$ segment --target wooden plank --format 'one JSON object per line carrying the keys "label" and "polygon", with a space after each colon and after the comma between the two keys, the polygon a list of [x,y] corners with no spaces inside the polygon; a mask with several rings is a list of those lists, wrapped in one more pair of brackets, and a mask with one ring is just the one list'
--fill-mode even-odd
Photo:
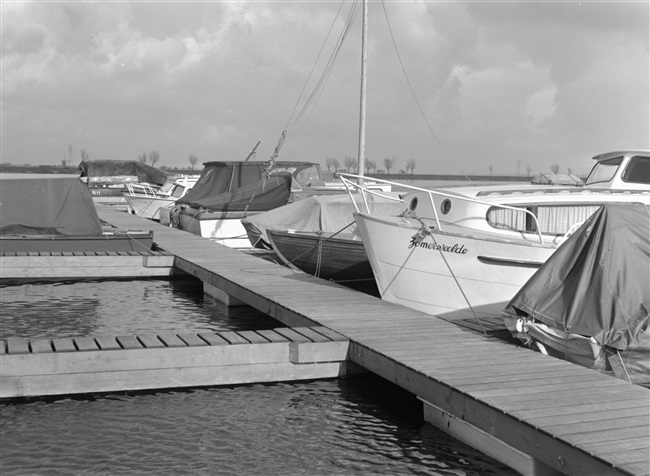
{"label": "wooden plank", "polygon": [[47,339],[35,339],[30,341],[30,347],[32,353],[50,353],[54,352],[51,340]]}
{"label": "wooden plank", "polygon": [[255,344],[268,343],[269,341],[261,335],[255,331],[238,331],[239,334],[249,342]]}
{"label": "wooden plank", "polygon": [[206,341],[200,338],[197,334],[191,333],[185,333],[177,335],[186,345],[191,346],[206,346],[208,345]]}
{"label": "wooden plank", "polygon": [[76,347],[79,351],[95,351],[99,350],[98,345],[94,338],[90,337],[76,337],[73,339]]}
{"label": "wooden plank", "polygon": [[100,336],[95,338],[97,343],[102,350],[118,350],[122,348],[117,341],[115,337],[110,337]]}
{"label": "wooden plank", "polygon": [[143,346],[136,336],[119,336],[115,338],[123,349],[142,349]]}
{"label": "wooden plank", "polygon": [[270,342],[281,343],[289,342],[289,339],[279,334],[274,330],[259,330],[255,331],[262,336]]}
{"label": "wooden plank", "polygon": [[296,328],[292,328],[292,330],[304,336],[313,342],[330,342],[330,339],[319,333],[307,327],[298,327]]}
{"label": "wooden plank", "polygon": [[166,347],[164,343],[159,339],[157,335],[153,334],[138,334],[137,338],[145,348],[149,349],[158,348],[162,348]]}
{"label": "wooden plank", "polygon": [[220,332],[217,334],[231,344],[237,345],[246,344],[250,343],[243,337],[237,333],[233,331],[228,331],[224,332]]}
{"label": "wooden plank", "polygon": [[52,345],[55,352],[76,352],[77,350],[72,339],[70,338],[57,338],[52,340]]}
{"label": "wooden plank", "polygon": [[215,333],[200,333],[197,335],[211,346],[224,345],[229,345],[229,342]]}
{"label": "wooden plank", "polygon": [[320,333],[329,339],[333,341],[348,340],[348,338],[337,332],[329,328],[322,326],[319,326],[311,328],[316,332]]}
{"label": "wooden plank", "polygon": [[25,339],[18,339],[12,338],[7,340],[7,354],[27,354],[30,352],[29,347],[29,341]]}
{"label": "wooden plank", "polygon": [[311,342],[311,340],[303,335],[296,332],[289,328],[279,328],[274,330],[279,334],[287,338],[292,342],[299,343],[304,343]]}
{"label": "wooden plank", "polygon": [[181,347],[186,347],[187,345],[183,340],[178,337],[178,335],[169,333],[161,334],[160,333],[159,338],[166,346],[170,348]]}

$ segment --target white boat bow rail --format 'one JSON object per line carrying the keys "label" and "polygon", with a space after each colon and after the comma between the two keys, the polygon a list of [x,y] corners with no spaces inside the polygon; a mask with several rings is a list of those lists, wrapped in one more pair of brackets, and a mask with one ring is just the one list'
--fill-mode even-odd
{"label": "white boat bow rail", "polygon": [[[460,194],[441,190],[442,189],[427,189],[405,184],[394,182],[373,177],[373,181],[387,184],[407,189],[409,192],[405,192],[399,200],[403,201],[403,195],[413,192],[419,192],[427,195],[433,212],[433,216],[420,216],[416,219],[423,220],[433,220],[438,230],[443,231],[442,223],[439,217],[435,201],[433,197],[437,196],[472,203],[483,205],[489,208],[496,208],[525,214],[532,222],[540,243],[544,243],[539,223],[536,215],[531,211],[524,208],[511,206],[491,201],[484,201]],[[368,189],[363,182],[363,176],[345,173],[340,173],[339,176],[349,194],[358,189],[362,194],[365,210],[360,210],[356,201],[352,200],[358,212],[363,212],[370,213],[368,204],[366,198],[367,194],[377,195],[386,198],[393,198]],[[412,211],[416,208],[411,200],[411,203],[404,203],[409,207],[405,212]],[[412,200],[417,200],[417,197],[413,197]],[[571,233],[567,232],[567,236]]]}

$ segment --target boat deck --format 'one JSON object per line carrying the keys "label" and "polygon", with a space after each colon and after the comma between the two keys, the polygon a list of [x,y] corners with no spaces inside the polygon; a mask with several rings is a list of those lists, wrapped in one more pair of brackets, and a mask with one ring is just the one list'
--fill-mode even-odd
{"label": "boat deck", "polygon": [[120,228],[153,230],[155,242],[159,248],[174,255],[174,266],[231,296],[264,312],[288,326],[325,326],[350,340],[348,359],[417,395],[424,403],[426,413],[434,420],[441,413],[505,444],[541,463],[536,474],[649,474],[650,393],[648,389],[560,360],[552,358],[419,312],[375,298],[209,241],[111,208],[98,206],[101,219]]}

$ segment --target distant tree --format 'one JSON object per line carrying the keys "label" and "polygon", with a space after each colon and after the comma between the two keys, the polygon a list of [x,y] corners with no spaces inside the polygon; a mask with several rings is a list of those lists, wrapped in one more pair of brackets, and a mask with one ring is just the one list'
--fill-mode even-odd
{"label": "distant tree", "polygon": [[492,178],[493,170],[493,165],[491,164],[487,167],[489,168],[490,175]]}
{"label": "distant tree", "polygon": [[560,166],[557,164],[552,164],[550,168],[552,173],[554,174],[558,174],[560,170]]}
{"label": "distant tree", "polygon": [[386,168],[386,173],[389,174],[390,174],[390,170],[393,166],[395,162],[396,158],[394,157],[390,158],[385,158],[383,162],[383,163]]}
{"label": "distant tree", "polygon": [[411,173],[412,176],[413,174],[414,170],[416,167],[416,163],[415,159],[412,158],[407,161],[406,167],[407,173],[410,169]]}
{"label": "distant tree", "polygon": [[191,167],[191,169],[193,172],[196,165],[198,162],[198,158],[196,155],[190,154],[189,156],[189,160]]}
{"label": "distant tree", "polygon": [[526,165],[525,170],[526,168],[527,177],[530,177],[530,175],[532,171],[532,166],[528,165]]}
{"label": "distant tree", "polygon": [[349,156],[345,156],[344,160],[344,164],[349,173],[356,173],[357,161],[354,157]]}
{"label": "distant tree", "polygon": [[368,171],[368,172],[373,171],[373,173],[376,169],[376,163],[374,160],[366,159],[365,162],[365,166]]}
{"label": "distant tree", "polygon": [[146,164],[147,160],[147,155],[145,152],[138,157],[138,161],[143,164]]}
{"label": "distant tree", "polygon": [[572,175],[573,173],[571,168],[568,168],[567,171],[569,175]]}
{"label": "distant tree", "polygon": [[151,164],[152,167],[155,167],[156,164],[160,158],[160,155],[158,151],[154,150],[149,153],[149,160]]}
{"label": "distant tree", "polygon": [[326,157],[326,161],[325,161],[328,172],[329,170],[330,172],[333,167],[336,172],[336,168],[334,165],[334,161],[337,160],[330,156]]}
{"label": "distant tree", "polygon": [[332,166],[335,172],[338,171],[340,164],[339,160],[336,158],[331,158],[331,160]]}
{"label": "distant tree", "polygon": [[83,149],[80,151],[81,159],[82,163],[84,161],[89,160],[90,156],[89,155],[85,149]]}

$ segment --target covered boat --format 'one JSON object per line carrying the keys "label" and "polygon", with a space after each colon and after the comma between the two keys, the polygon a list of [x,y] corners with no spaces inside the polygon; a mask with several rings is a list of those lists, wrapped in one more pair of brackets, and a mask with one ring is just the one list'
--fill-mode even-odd
{"label": "covered boat", "polygon": [[80,176],[87,182],[93,197],[97,202],[113,204],[124,202],[123,193],[126,189],[126,183],[143,183],[160,186],[166,182],[167,174],[159,169],[137,161],[111,160],[84,160],[79,165]]}
{"label": "covered boat", "polygon": [[504,311],[506,325],[515,336],[542,352],[600,371],[613,371],[616,376],[640,384],[650,384],[650,206],[645,204],[607,204],[600,209],[550,257],[513,298]]}
{"label": "covered boat", "polygon": [[272,249],[285,264],[320,278],[331,280],[355,289],[377,295],[377,290],[373,274],[362,242],[357,233],[353,213],[361,209],[382,214],[396,214],[403,210],[404,206],[396,193],[368,194],[364,199],[361,193],[349,195],[315,195],[270,211],[241,220],[252,245],[259,248]]}
{"label": "covered boat", "polygon": [[292,175],[288,172],[275,172],[268,163],[262,162],[230,161],[232,162],[207,162],[198,181],[186,195],[177,201],[170,211],[170,220],[173,227],[185,230],[197,235],[211,238],[220,243],[233,247],[250,246],[246,233],[241,222],[242,218],[287,204],[291,194]]}
{"label": "covered boat", "polygon": [[96,252],[113,251],[141,251],[151,249],[153,237],[151,232],[109,230],[103,227],[98,215],[88,186],[76,177],[61,177],[54,175],[50,177],[26,178],[3,177],[0,183],[0,248],[3,253],[12,252],[37,252],[92,251]]}

